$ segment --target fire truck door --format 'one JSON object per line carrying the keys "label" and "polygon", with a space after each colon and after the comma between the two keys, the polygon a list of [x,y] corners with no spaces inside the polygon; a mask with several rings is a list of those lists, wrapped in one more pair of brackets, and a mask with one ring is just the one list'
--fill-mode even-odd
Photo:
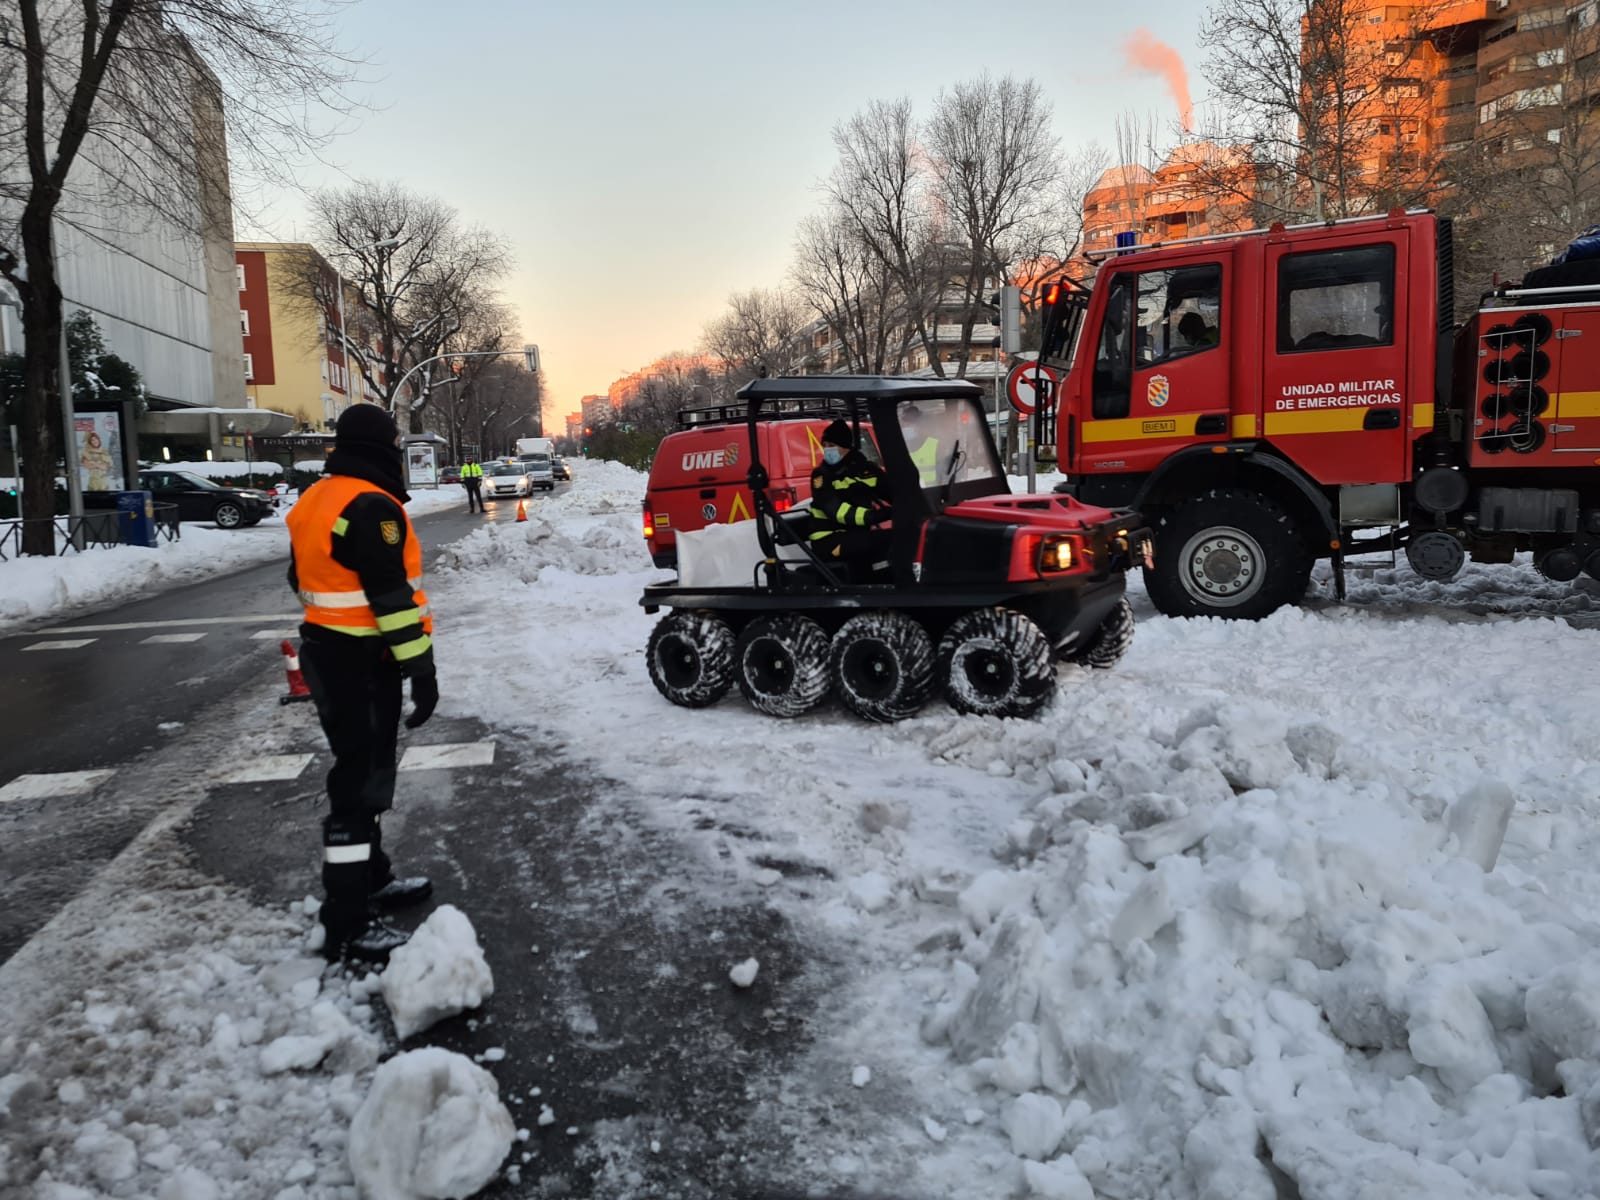
{"label": "fire truck door", "polygon": [[1265,438],[1315,479],[1324,484],[1394,483],[1405,479],[1407,411],[1415,385],[1410,377],[1406,279],[1396,266],[1404,261],[1405,230],[1377,232],[1369,243],[1353,246],[1346,240],[1270,246],[1266,258],[1267,323],[1262,388]]}
{"label": "fire truck door", "polygon": [[1560,328],[1552,330],[1542,322],[1528,321],[1533,338],[1548,334],[1540,344],[1522,351],[1532,367],[1523,374],[1537,375],[1544,361],[1556,360],[1557,368],[1529,386],[1517,385],[1512,392],[1513,411],[1531,439],[1539,437],[1532,427],[1548,421],[1555,451],[1600,454],[1600,312],[1573,308],[1547,315],[1559,317]]}
{"label": "fire truck door", "polygon": [[1090,410],[1080,429],[1084,471],[1131,472],[1152,470],[1177,448],[1192,441],[1225,440],[1229,433],[1227,335],[1222,319],[1223,264],[1204,262],[1116,275],[1112,281],[1096,342]]}

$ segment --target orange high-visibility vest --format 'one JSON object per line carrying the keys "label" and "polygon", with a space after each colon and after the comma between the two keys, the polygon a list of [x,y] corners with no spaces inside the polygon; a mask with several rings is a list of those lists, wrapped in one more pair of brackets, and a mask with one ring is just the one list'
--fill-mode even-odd
{"label": "orange high-visibility vest", "polygon": [[[328,475],[307,490],[287,515],[300,591],[307,622],[354,636],[380,636],[379,622],[355,572],[336,561],[332,555],[333,539],[345,533],[344,510],[360,495],[370,492],[390,495],[373,483],[349,476]],[[424,633],[432,633],[432,621],[422,583],[423,564],[420,546],[408,515],[401,506],[404,564]]]}

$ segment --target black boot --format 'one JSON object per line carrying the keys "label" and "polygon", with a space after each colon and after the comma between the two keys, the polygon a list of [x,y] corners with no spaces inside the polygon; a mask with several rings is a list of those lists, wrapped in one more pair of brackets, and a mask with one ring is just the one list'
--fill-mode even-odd
{"label": "black boot", "polygon": [[330,961],[350,960],[376,964],[387,964],[390,954],[408,941],[409,934],[391,927],[374,917],[361,929],[352,936],[336,942],[331,935],[323,949],[324,956]]}
{"label": "black boot", "polygon": [[432,896],[432,881],[423,875],[403,878],[393,878],[369,895],[369,904],[381,910],[389,910],[420,903]]}

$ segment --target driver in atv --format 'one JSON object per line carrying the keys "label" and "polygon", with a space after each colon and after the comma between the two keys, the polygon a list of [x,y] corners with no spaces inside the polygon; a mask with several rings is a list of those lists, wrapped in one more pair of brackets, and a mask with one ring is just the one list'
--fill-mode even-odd
{"label": "driver in atv", "polygon": [[811,529],[809,539],[813,552],[825,559],[839,560],[869,573],[873,565],[887,558],[890,533],[879,527],[890,520],[891,512],[884,470],[861,454],[849,423],[837,418],[828,425],[820,439],[824,459],[812,474]]}

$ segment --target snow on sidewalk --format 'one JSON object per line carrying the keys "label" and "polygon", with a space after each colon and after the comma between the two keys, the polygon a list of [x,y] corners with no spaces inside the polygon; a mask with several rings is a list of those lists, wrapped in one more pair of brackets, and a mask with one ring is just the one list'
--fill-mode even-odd
{"label": "snow on sidewalk", "polygon": [[[0,563],[0,631],[156,593],[276,560],[288,561],[288,536],[283,507],[254,527],[226,531],[201,523],[183,523],[177,542],[160,541],[155,549],[120,546],[92,548],[82,553],[48,558],[14,557]],[[413,516],[452,509],[465,503],[459,488],[416,492],[406,509]]]}

